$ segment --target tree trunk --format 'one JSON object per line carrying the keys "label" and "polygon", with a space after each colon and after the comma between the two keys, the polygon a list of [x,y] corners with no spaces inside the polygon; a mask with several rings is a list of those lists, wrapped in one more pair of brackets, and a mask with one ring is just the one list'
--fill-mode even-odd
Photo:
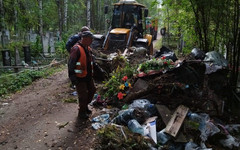
{"label": "tree trunk", "polygon": [[64,26],[65,31],[67,28],[67,23],[68,9],[68,0],[64,0],[64,20],[63,18]]}
{"label": "tree trunk", "polygon": [[4,27],[4,13],[3,4],[3,0],[0,0],[0,31],[2,31]]}
{"label": "tree trunk", "polygon": [[13,1],[15,2],[14,6],[15,4],[14,11],[14,15],[15,19],[14,30],[17,36],[18,36],[18,26],[17,28],[18,20],[18,10],[17,12],[18,4],[18,0]]}
{"label": "tree trunk", "polygon": [[62,36],[61,38],[62,35],[63,29],[63,20],[62,7],[63,7],[62,4],[62,0],[56,0],[56,1],[58,8],[58,17],[59,21],[58,19],[59,33],[59,40],[62,40]]}
{"label": "tree trunk", "polygon": [[90,29],[91,27],[91,13],[90,8],[91,4],[91,0],[87,0],[87,25]]}
{"label": "tree trunk", "polygon": [[42,41],[43,43],[43,16],[42,18],[43,12],[43,5],[42,0],[38,0],[39,4],[39,32],[41,39],[42,47],[43,45]]}
{"label": "tree trunk", "polygon": [[[0,0],[0,33],[1,31],[3,36],[4,33],[4,13],[3,4],[3,0]],[[0,41],[3,48],[4,45],[3,38],[0,38],[3,40]]]}

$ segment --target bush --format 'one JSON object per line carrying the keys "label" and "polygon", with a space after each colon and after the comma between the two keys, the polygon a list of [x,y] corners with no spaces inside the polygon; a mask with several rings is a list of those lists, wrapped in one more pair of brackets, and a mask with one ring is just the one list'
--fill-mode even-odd
{"label": "bush", "polygon": [[53,67],[52,68],[40,70],[25,70],[22,72],[21,73],[8,75],[6,74],[0,77],[0,97],[1,97],[8,94],[13,93],[20,90],[24,87],[31,84],[34,81],[38,79],[52,74],[62,69],[61,67],[57,67],[59,68],[57,69]]}

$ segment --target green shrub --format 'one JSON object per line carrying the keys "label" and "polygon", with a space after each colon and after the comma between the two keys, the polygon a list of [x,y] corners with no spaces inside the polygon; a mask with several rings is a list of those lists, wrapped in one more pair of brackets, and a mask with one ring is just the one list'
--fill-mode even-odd
{"label": "green shrub", "polygon": [[1,97],[8,94],[13,93],[20,90],[24,87],[31,84],[34,81],[40,78],[48,76],[58,71],[62,70],[62,67],[59,67],[58,65],[57,70],[55,67],[47,68],[49,69],[37,70],[25,70],[22,72],[21,73],[8,75],[6,74],[2,76],[0,76],[0,97]]}

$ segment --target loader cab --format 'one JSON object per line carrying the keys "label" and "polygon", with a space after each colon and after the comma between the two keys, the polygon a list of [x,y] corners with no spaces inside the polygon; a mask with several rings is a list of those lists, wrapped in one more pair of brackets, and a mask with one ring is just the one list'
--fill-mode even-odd
{"label": "loader cab", "polygon": [[143,34],[144,22],[145,21],[143,21],[147,10],[144,5],[142,5],[138,3],[135,1],[121,1],[121,2],[114,4],[113,14],[112,21],[112,29],[116,28],[120,28],[131,29],[132,26],[136,27],[141,34]]}

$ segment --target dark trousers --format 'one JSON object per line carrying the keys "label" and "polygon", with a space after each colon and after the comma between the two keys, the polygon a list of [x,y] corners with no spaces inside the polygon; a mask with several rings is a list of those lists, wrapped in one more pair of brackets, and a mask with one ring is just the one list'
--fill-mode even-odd
{"label": "dark trousers", "polygon": [[91,102],[96,91],[96,87],[95,87],[93,79],[91,79],[91,80],[87,82],[88,81],[83,81],[79,83],[76,87],[77,93],[78,93],[79,107],[79,112],[86,112],[88,108],[88,104]]}

